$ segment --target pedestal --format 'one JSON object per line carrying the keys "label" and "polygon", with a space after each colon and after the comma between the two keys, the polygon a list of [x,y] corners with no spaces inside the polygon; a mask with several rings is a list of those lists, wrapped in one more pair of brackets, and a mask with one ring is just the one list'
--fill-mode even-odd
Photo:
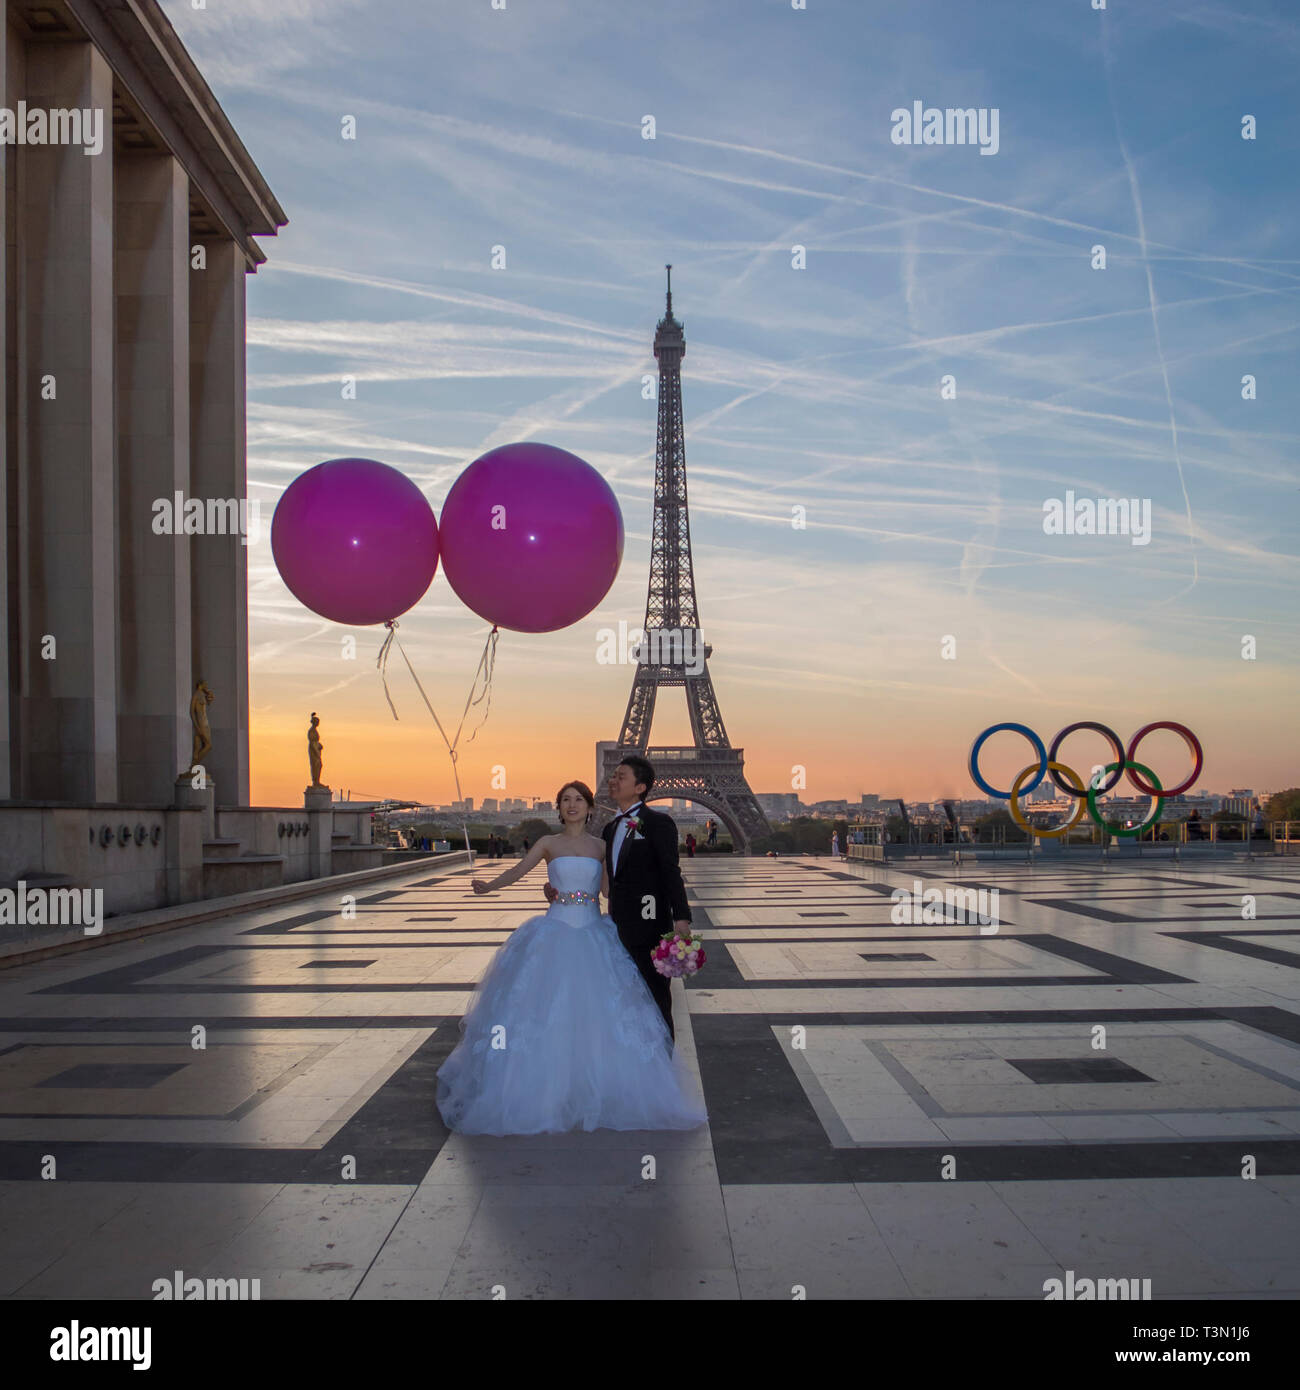
{"label": "pedestal", "polygon": [[179,775],[174,783],[174,805],[179,808],[197,808],[203,811],[202,824],[202,840],[207,841],[215,839],[215,782],[208,777],[205,786],[197,788],[192,785],[192,775],[187,772]]}
{"label": "pedestal", "polygon": [[325,785],[313,785],[304,789],[304,804],[309,820],[309,871],[312,878],[328,877],[332,871],[333,820],[332,801],[332,789]]}

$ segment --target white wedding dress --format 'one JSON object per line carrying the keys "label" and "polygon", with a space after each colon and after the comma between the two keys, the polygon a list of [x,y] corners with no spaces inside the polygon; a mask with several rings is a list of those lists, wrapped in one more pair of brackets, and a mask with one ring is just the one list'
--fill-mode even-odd
{"label": "white wedding dress", "polygon": [[669,1029],[634,961],[619,940],[614,920],[598,911],[602,861],[579,855],[564,855],[549,861],[548,880],[569,901],[558,901],[517,928],[492,958],[461,1022],[461,1039],[437,1073],[437,1105],[447,1127],[461,1133],[511,1135],[598,1129],[627,1130],[691,1129],[705,1122],[708,1114],[692,1099],[693,1087],[683,1063],[672,1053]]}

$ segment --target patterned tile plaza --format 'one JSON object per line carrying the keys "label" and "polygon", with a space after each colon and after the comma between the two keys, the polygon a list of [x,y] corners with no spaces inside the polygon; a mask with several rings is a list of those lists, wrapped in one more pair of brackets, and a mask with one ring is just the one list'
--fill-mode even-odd
{"label": "patterned tile plaza", "polygon": [[327,896],[0,971],[0,1297],[150,1296],[151,1280],[174,1271],[262,1277],[263,1297],[485,1297],[499,1283],[519,1297],[788,1297],[792,1280],[819,1297],[1042,1297],[1042,1280],[1097,1261],[1111,1274],[1128,1254],[1164,1297],[1293,1296],[1300,1288],[1300,859],[1169,864],[924,866],[923,886],[998,889],[997,929],[960,921],[895,922],[891,891],[914,886],[914,871],[813,859],[699,859],[684,865],[694,914],[711,948],[706,971],[676,994],[679,1045],[701,1086],[711,1123],[695,1134],[579,1134],[494,1140],[448,1135],[433,1104],[435,1073],[457,1039],[457,1023],[490,956],[520,921],[543,907],[540,874],[492,898],[475,898],[467,871],[421,872],[360,899],[352,916]]}

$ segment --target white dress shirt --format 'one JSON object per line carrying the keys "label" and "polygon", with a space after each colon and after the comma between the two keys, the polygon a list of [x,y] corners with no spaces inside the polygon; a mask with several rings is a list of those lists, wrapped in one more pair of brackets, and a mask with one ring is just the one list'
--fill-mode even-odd
{"label": "white dress shirt", "polygon": [[[619,857],[623,843],[628,833],[627,819],[622,819],[616,826],[612,844],[612,862],[615,870],[619,862]],[[625,813],[628,817],[634,816],[640,811],[644,804],[643,802],[638,802]]]}

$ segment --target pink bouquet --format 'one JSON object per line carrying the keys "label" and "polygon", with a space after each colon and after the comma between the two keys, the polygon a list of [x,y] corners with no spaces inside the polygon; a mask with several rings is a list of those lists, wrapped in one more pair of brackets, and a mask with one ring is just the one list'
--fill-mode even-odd
{"label": "pink bouquet", "polygon": [[670,978],[694,975],[705,964],[706,954],[698,938],[692,936],[688,927],[684,935],[675,932],[665,933],[651,954],[652,962],[659,973]]}

